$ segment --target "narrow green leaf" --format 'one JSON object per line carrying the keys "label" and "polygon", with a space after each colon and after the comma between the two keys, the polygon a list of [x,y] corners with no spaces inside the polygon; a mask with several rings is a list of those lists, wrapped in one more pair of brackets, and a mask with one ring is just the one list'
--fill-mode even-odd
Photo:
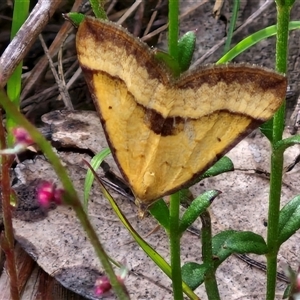
{"label": "narrow green leaf", "polygon": [[287,267],[286,265],[285,273],[288,278],[289,278],[290,282],[286,288],[283,295],[282,299],[288,299],[286,298],[298,300],[297,296],[294,292],[298,289],[296,287],[297,283],[298,271],[296,272],[288,265]]}
{"label": "narrow green leaf", "polygon": [[202,264],[201,265],[197,263],[193,262],[188,262],[182,266],[182,278],[185,283],[193,290],[194,290],[204,282],[204,277],[207,271],[207,269],[206,265]]}
{"label": "narrow green leaf", "polygon": [[195,50],[196,36],[195,31],[190,31],[186,33],[178,40],[178,60],[181,73],[189,69],[194,51]]}
{"label": "narrow green leaf", "polygon": [[298,195],[291,200],[281,209],[279,217],[279,226],[278,224],[279,239],[278,237],[279,246],[291,237],[300,227],[300,195]]}
{"label": "narrow green leaf", "polygon": [[155,57],[158,61],[162,63],[171,71],[174,76],[174,77],[178,77],[180,74],[180,68],[179,64],[170,54],[165,52],[161,50],[156,49],[154,53]]}
{"label": "narrow green leaf", "polygon": [[209,207],[212,202],[220,193],[221,192],[216,190],[212,190],[206,192],[194,199],[190,206],[188,207],[184,213],[180,222],[179,229],[180,233],[182,234],[188,227],[192,225],[195,220]]}
{"label": "narrow green leaf", "polygon": [[[201,180],[205,178],[210,177],[216,176],[223,173],[232,171],[234,170],[234,166],[232,162],[229,157],[224,156],[218,161],[201,176]],[[199,179],[198,181],[200,181]]]}
{"label": "narrow green leaf", "polygon": [[164,229],[165,229],[168,233],[170,228],[169,219],[169,209],[167,205],[163,199],[161,199],[153,203],[149,209],[150,214],[155,218]]}
{"label": "narrow green leaf", "polygon": [[259,128],[262,134],[272,143],[273,139],[273,133],[272,135],[273,129],[273,118],[269,120],[260,126]]}
{"label": "narrow green leaf", "polygon": [[[13,39],[27,18],[29,10],[30,2],[29,0],[15,0],[14,3],[14,7],[12,25],[10,34],[11,40]],[[21,79],[23,63],[23,59],[15,69],[9,79],[7,83],[7,94],[10,100],[15,104],[17,108],[19,108],[20,102],[20,96],[22,80]],[[12,146],[14,142],[14,138],[11,132],[11,128],[15,127],[17,124],[12,120],[12,116],[6,111],[6,127],[8,134],[7,142],[8,146]]]}
{"label": "narrow green leaf", "polygon": [[191,184],[191,186],[199,182],[204,179],[209,177],[213,177],[223,173],[232,171],[234,170],[234,166],[230,158],[224,156],[218,161],[210,168],[203,174],[199,177],[194,180]]}
{"label": "narrow green leaf", "polygon": [[192,193],[189,188],[184,188],[179,191],[180,202],[182,206],[187,207],[191,204],[194,199],[194,197]]}
{"label": "narrow green leaf", "polygon": [[[87,211],[88,205],[88,201],[91,188],[94,180],[94,176],[92,172],[89,170],[88,169],[87,174],[85,179],[84,188],[84,201],[83,206],[85,211]],[[105,148],[99,153],[95,155],[91,161],[91,165],[94,170],[97,170],[103,161],[111,152],[109,148]]]}
{"label": "narrow green leaf", "polygon": [[[255,44],[262,40],[272,36],[276,35],[277,31],[277,29],[276,25],[272,25],[274,26],[267,27],[249,36],[241,41],[222,57],[218,60],[217,64],[220,64],[225,63],[230,61],[243,52]],[[300,21],[293,21],[289,23],[289,30],[292,30],[300,28]]]}
{"label": "narrow green leaf", "polygon": [[85,15],[80,13],[74,12],[69,12],[71,13],[63,14],[63,16],[64,18],[72,23],[74,27],[78,27],[83,20],[85,19]]}
{"label": "narrow green leaf", "polygon": [[[284,291],[284,293],[282,299],[287,299],[291,296],[292,288],[291,284],[289,284]],[[289,299],[293,299],[295,298],[291,298]]]}
{"label": "narrow green leaf", "polygon": [[[105,187],[100,182],[101,189],[104,195],[110,203],[114,211],[122,223],[132,236],[138,244],[143,250],[166,275],[170,278],[172,278],[172,273],[170,265],[166,262],[164,258],[149,245],[136,231],[132,226],[120,209],[114,199],[109,193]],[[196,296],[185,282],[182,282],[182,286],[185,294],[191,298],[189,299],[195,299]]]}

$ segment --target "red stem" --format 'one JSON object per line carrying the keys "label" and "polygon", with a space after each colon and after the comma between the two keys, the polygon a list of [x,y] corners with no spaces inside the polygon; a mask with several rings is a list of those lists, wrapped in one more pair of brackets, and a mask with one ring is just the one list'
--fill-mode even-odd
{"label": "red stem", "polygon": [[[4,223],[4,234],[1,239],[1,245],[6,257],[7,269],[10,279],[10,285],[11,299],[16,300],[20,299],[19,294],[18,285],[18,281],[14,248],[14,239],[12,221],[12,216],[10,202],[10,197],[11,193],[9,172],[11,165],[11,159],[7,156],[3,154],[2,159],[1,171],[2,175],[1,185],[2,195],[3,223]],[[6,147],[5,132],[0,114],[0,142],[2,149]]]}

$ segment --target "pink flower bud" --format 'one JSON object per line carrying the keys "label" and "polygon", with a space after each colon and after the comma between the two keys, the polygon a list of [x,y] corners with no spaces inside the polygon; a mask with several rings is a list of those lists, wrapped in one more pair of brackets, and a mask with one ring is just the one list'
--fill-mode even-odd
{"label": "pink flower bud", "polygon": [[100,296],[104,294],[109,291],[112,287],[110,283],[108,278],[106,276],[102,276],[96,280],[95,287],[95,294],[98,296]]}
{"label": "pink flower bud", "polygon": [[62,203],[62,198],[64,191],[63,189],[57,189],[55,184],[54,184],[50,182],[44,181],[39,186],[37,190],[37,198],[39,203],[42,207],[49,208],[52,202],[56,203],[57,205],[61,205]]}
{"label": "pink flower bud", "polygon": [[[95,294],[98,296],[100,296],[110,291],[112,287],[109,280],[107,276],[102,276],[96,280],[95,285]],[[118,277],[117,278],[120,283],[124,289],[124,290],[128,295],[128,293],[124,284],[124,281],[126,276],[128,272],[128,268],[127,270],[124,266],[120,268],[121,274],[116,276]]]}
{"label": "pink flower bud", "polygon": [[27,146],[32,145],[34,142],[31,137],[30,135],[24,128],[20,127],[17,127],[12,129],[13,137],[14,135],[17,144],[21,144]]}

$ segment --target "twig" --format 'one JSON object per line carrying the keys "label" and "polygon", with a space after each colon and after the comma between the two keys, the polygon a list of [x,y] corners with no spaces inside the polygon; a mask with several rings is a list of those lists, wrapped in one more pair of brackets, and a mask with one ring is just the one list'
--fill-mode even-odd
{"label": "twig", "polygon": [[116,23],[121,25],[122,24],[123,24],[126,19],[135,11],[142,2],[142,0],[136,0],[135,2],[124,14]]}
{"label": "twig", "polygon": [[[150,39],[154,36],[160,33],[168,28],[168,24],[166,24],[146,35],[141,38],[142,41],[146,41]],[[190,13],[198,8],[207,2],[208,2],[208,0],[204,0],[199,3],[198,3],[185,12],[183,13],[179,16],[179,20],[183,19],[184,18],[190,14]]]}
{"label": "twig", "polygon": [[[48,66],[48,60],[46,56],[45,56],[39,60],[39,61],[32,70],[30,75],[24,83],[23,88],[21,95],[22,101],[27,96],[41,76],[41,75]],[[49,48],[49,53],[52,58],[58,51],[60,47],[61,41],[65,39],[65,37],[73,27],[71,23],[65,22],[61,28],[55,39]],[[82,4],[83,0],[76,0],[71,10],[74,12],[78,11]],[[54,1],[44,0],[45,2],[50,3],[59,3],[62,1]],[[47,15],[50,13],[44,12],[42,15]],[[35,37],[34,41],[35,40],[40,32],[38,32]],[[39,15],[42,20],[41,15]],[[25,37],[28,39],[28,36]]]}
{"label": "twig", "polygon": [[39,35],[39,38],[45,53],[49,61],[49,64],[54,77],[59,89],[60,93],[60,94],[62,97],[65,105],[68,109],[73,110],[74,110],[69,94],[66,87],[64,83],[59,77],[57,72],[55,68],[51,57],[49,54],[48,49],[46,45],[42,36],[43,35]]}
{"label": "twig", "polygon": [[5,86],[8,79],[22,59],[23,59],[30,49],[32,45],[35,41],[37,37],[48,22],[55,11],[60,4],[62,0],[52,1],[44,0],[40,0],[36,5],[25,22],[20,29],[17,34],[5,50],[0,59],[0,88],[3,88]]}
{"label": "twig", "polygon": [[[153,23],[156,17],[158,12],[157,9],[155,9],[151,16],[151,17],[144,32],[143,36],[147,35],[148,34]],[[160,6],[162,0],[159,0],[157,3],[156,8]]]}

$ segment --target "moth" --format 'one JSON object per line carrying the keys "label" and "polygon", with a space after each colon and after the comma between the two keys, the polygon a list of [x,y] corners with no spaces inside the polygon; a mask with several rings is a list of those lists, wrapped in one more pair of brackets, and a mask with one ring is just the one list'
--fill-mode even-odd
{"label": "moth", "polygon": [[119,26],[111,22],[98,20],[87,16],[79,27],[76,38],[77,55],[86,81],[96,106],[112,153],[124,178],[132,190],[139,208],[143,211],[156,200],[189,185],[243,138],[260,125],[270,119],[282,103],[286,93],[287,81],[284,76],[266,68],[246,64],[208,65],[185,72],[179,78],[175,78],[163,64],[157,60],[148,46]]}

